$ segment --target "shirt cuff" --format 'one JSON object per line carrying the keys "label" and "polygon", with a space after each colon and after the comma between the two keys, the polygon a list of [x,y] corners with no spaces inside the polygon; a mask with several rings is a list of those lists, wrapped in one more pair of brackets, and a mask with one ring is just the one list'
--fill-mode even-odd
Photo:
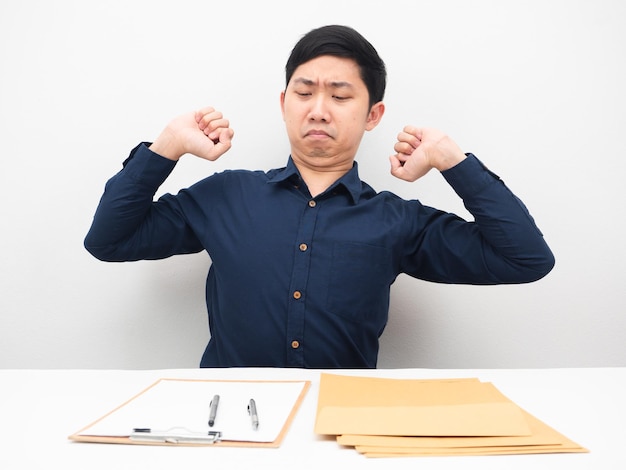
{"label": "shirt cuff", "polygon": [[467,153],[467,158],[458,164],[451,168],[442,172],[442,175],[454,190],[463,200],[477,194],[491,184],[500,180],[499,176],[491,171],[473,154]]}
{"label": "shirt cuff", "polygon": [[142,142],[131,151],[129,157],[123,162],[124,172],[128,176],[138,182],[151,186],[159,186],[165,181],[176,165],[177,162],[173,161],[153,152],[148,148],[151,142]]}

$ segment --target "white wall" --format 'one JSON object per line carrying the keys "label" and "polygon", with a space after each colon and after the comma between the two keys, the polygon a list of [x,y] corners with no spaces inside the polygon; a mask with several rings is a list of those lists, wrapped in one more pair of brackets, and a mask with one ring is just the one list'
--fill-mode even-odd
{"label": "white wall", "polygon": [[387,160],[399,130],[407,123],[444,128],[466,151],[476,152],[526,202],[556,255],[557,266],[547,278],[531,285],[485,287],[441,286],[401,277],[394,286],[389,325],[381,340],[380,367],[519,367],[626,366],[625,249],[626,71],[626,3],[619,0],[472,0],[356,0],[278,1],[144,0],[75,1],[15,0],[0,3],[0,287],[0,368],[145,368],[196,367],[208,337],[203,285],[210,259],[202,254],[149,262],[108,264],[93,259],[81,246],[106,179],[119,169],[129,150],[140,141],[153,139],[171,117],[207,104],[216,106],[228,116],[237,135],[232,150],[217,163],[185,158],[162,190],[172,192],[222,168],[268,168],[284,165],[289,151],[278,105],[285,61],[297,38],[312,28],[330,23],[351,24],[373,42],[388,66],[387,112],[382,124],[365,138],[359,157],[362,177],[380,191],[384,189],[466,216],[466,211],[441,176],[433,172],[413,185],[390,177]]}

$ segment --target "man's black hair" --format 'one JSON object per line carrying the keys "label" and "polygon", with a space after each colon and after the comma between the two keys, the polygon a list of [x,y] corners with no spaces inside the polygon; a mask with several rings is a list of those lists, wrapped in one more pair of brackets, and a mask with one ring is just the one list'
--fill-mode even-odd
{"label": "man's black hair", "polygon": [[386,69],[384,63],[371,43],[351,27],[339,25],[329,25],[312,30],[303,36],[295,45],[286,64],[286,84],[287,86],[295,70],[302,64],[320,56],[327,55],[355,60],[360,70],[360,75],[368,90],[370,106],[383,100],[386,84]]}

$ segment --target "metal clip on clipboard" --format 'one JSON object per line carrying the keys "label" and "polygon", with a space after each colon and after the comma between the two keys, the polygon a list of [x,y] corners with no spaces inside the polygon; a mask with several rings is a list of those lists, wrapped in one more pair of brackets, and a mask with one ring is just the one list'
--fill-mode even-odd
{"label": "metal clip on clipboard", "polygon": [[153,442],[177,444],[214,444],[221,440],[221,431],[195,432],[185,428],[177,427],[163,431],[146,428],[135,428],[129,437],[132,441],[147,442]]}

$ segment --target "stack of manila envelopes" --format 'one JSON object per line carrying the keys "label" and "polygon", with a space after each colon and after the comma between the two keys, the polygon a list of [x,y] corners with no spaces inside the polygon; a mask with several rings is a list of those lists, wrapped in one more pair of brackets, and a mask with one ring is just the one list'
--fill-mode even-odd
{"label": "stack of manila envelopes", "polygon": [[316,434],[336,436],[339,445],[352,446],[359,452],[369,457],[431,456],[438,455],[487,455],[576,452],[589,452],[522,409],[501,394],[493,384],[482,382],[475,378],[465,379],[392,379],[345,376],[323,373],[321,377],[315,428]]}

